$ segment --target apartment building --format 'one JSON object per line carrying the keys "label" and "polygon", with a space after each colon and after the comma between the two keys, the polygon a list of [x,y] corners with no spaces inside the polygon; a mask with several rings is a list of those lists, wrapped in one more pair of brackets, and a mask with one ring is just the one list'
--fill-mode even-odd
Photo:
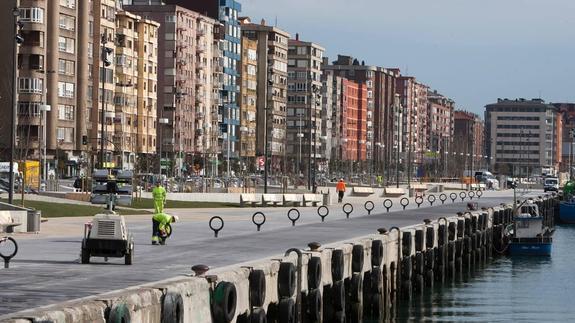
{"label": "apartment building", "polygon": [[256,165],[256,161],[257,119],[258,59],[258,40],[242,36],[242,52],[240,69],[240,79],[241,77],[240,87],[240,155],[246,169],[253,170]]}
{"label": "apartment building", "polygon": [[157,104],[158,110],[158,135],[160,139],[157,145],[162,154],[164,173],[179,176],[196,164],[207,164],[208,154],[213,165],[215,138],[217,137],[219,125],[214,106],[219,90],[215,84],[214,64],[219,65],[218,61],[214,59],[215,32],[219,25],[216,20],[175,4],[163,4],[159,1],[148,1],[143,4],[134,0],[133,5],[123,6],[126,10],[151,19],[160,22],[158,41],[158,70],[159,70],[157,87],[159,92]]}
{"label": "apartment building", "polygon": [[557,128],[560,129],[561,135],[560,151],[557,152],[557,159],[560,161],[559,172],[569,172],[570,159],[573,166],[574,162],[572,157],[575,153],[575,103],[553,103],[552,105],[558,109],[557,122]]}
{"label": "apartment building", "polygon": [[[327,164],[326,151],[322,149],[327,137],[322,136],[324,120],[327,114],[322,112],[322,85],[322,71],[321,66],[325,49],[317,44],[300,40],[296,33],[296,39],[289,39],[288,60],[288,91],[287,120],[287,154],[293,158],[299,150],[299,143],[298,132],[302,134],[302,155],[306,156],[308,172],[326,170]],[[300,132],[300,122],[303,130]]]}
{"label": "apartment building", "polygon": [[487,168],[486,159],[487,158],[484,152],[484,122],[478,115],[468,111],[456,110],[454,113],[454,138],[452,146],[452,157],[453,165],[452,167],[455,171],[455,176],[462,176],[464,170],[477,170]]}
{"label": "apartment building", "polygon": [[341,125],[342,127],[341,132],[343,136],[343,150],[342,159],[351,162],[358,162],[367,160],[367,124],[367,101],[368,97],[367,92],[367,87],[364,83],[356,82],[351,80],[343,79],[342,83],[342,100]]}
{"label": "apartment building", "polygon": [[325,71],[322,75],[322,98],[321,117],[322,121],[321,130],[321,150],[325,155],[327,171],[340,173],[341,169],[338,158],[341,158],[341,101],[342,97],[341,95],[342,87],[341,85],[343,78],[334,75],[333,71]]}
{"label": "apartment building", "polygon": [[427,96],[428,107],[427,108],[427,119],[428,124],[427,128],[428,132],[429,144],[428,149],[435,152],[439,152],[443,155],[449,151],[451,142],[453,137],[454,107],[455,102],[434,90],[428,89]]}
{"label": "apartment building", "polygon": [[270,174],[278,174],[284,172],[286,155],[286,114],[288,102],[288,41],[290,34],[276,27],[266,25],[265,20],[258,24],[253,23],[247,18],[241,18],[241,31],[244,38],[257,41],[257,99],[256,156],[265,156],[266,142],[267,137],[267,151]]}
{"label": "apartment building", "polygon": [[526,176],[548,170],[558,171],[560,160],[556,157],[561,155],[562,130],[558,125],[558,108],[540,99],[525,100],[520,98],[515,100],[503,99],[498,99],[496,103],[487,105],[485,113],[485,139],[488,143],[488,150],[486,155],[493,157],[493,165],[500,174],[512,174],[516,176]]}

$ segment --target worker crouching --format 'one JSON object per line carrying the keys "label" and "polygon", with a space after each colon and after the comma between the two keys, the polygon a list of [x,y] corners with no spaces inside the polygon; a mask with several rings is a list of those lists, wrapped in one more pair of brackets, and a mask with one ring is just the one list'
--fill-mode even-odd
{"label": "worker crouching", "polygon": [[152,239],[152,244],[154,245],[158,244],[164,245],[166,240],[171,234],[172,229],[170,224],[178,221],[180,219],[176,216],[172,216],[164,213],[158,213],[153,215],[152,222],[152,232],[153,230]]}

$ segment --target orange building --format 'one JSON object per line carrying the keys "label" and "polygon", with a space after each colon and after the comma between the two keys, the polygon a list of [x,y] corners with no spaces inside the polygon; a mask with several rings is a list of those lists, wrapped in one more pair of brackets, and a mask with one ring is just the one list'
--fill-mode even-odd
{"label": "orange building", "polygon": [[367,148],[367,89],[365,84],[353,81],[344,78],[342,82],[341,101],[342,106],[341,121],[341,131],[343,143],[342,146],[343,151],[342,160],[361,161],[366,160]]}

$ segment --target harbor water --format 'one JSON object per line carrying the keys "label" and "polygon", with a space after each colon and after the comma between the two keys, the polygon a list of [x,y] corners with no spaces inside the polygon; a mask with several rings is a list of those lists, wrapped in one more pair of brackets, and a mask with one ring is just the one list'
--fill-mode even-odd
{"label": "harbor water", "polygon": [[552,257],[533,257],[511,258],[506,256],[495,258],[483,268],[476,269],[472,274],[463,277],[454,283],[438,287],[399,309],[398,320],[451,322],[575,322],[575,254],[572,249],[575,244],[575,226],[557,226],[554,236]]}

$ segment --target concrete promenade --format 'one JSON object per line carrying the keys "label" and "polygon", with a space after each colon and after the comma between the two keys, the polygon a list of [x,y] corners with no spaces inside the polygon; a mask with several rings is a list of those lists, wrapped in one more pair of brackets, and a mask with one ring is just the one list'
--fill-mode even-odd
{"label": "concrete promenade", "polygon": [[[10,269],[0,269],[0,315],[111,291],[191,273],[190,267],[195,264],[204,264],[216,268],[278,255],[292,247],[305,248],[308,242],[317,241],[323,244],[350,239],[375,232],[380,227],[402,227],[422,222],[425,218],[434,219],[465,210],[468,199],[454,203],[449,200],[443,206],[438,199],[431,208],[427,201],[418,209],[412,199],[407,210],[403,211],[396,198],[390,214],[382,207],[383,198],[373,198],[376,208],[369,217],[363,206],[364,199],[356,200],[350,219],[346,219],[340,205],[332,205],[326,222],[322,224],[315,207],[299,208],[302,216],[294,228],[286,215],[288,208],[255,208],[172,210],[168,212],[180,216],[181,222],[174,225],[174,233],[167,246],[151,246],[150,241],[150,215],[127,217],[130,230],[135,236],[136,244],[134,266],[125,266],[122,259],[111,258],[107,263],[101,258],[93,258],[90,265],[79,265],[80,242],[84,224],[90,218],[50,219],[44,233],[37,236],[25,235],[16,237],[20,246],[20,252],[12,262]],[[512,191],[486,192],[478,202],[480,207],[512,202]],[[208,226],[209,217],[219,214],[225,221],[225,226],[216,240]],[[256,227],[251,221],[251,215],[256,211],[263,211],[268,217],[260,232],[256,232]],[[539,195],[543,192],[536,192],[531,195]]]}

